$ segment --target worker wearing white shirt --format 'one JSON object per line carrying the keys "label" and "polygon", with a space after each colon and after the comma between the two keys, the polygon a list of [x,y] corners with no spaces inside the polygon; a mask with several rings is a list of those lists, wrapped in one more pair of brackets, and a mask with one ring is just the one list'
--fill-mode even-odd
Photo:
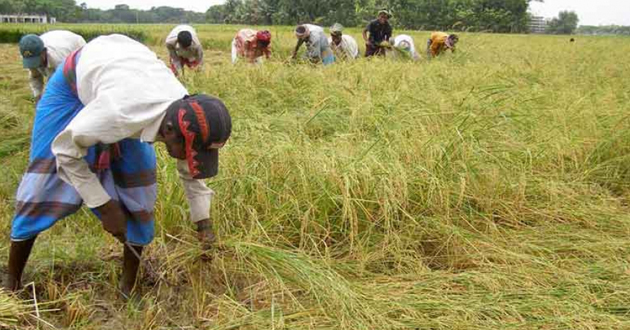
{"label": "worker wearing white shirt", "polygon": [[24,68],[28,69],[30,77],[29,82],[31,88],[35,99],[39,101],[44,89],[44,78],[52,75],[57,67],[69,54],[85,45],[86,43],[83,37],[69,31],[63,30],[48,31],[40,36],[32,34],[26,35],[21,38],[19,45],[21,55],[22,55]]}
{"label": "worker wearing white shirt", "polygon": [[298,40],[292,55],[293,60],[297,58],[297,54],[302,44],[306,43],[307,50],[304,57],[313,63],[317,63],[321,62],[324,66],[334,64],[335,58],[322,27],[310,24],[304,24],[298,26],[295,31],[295,34]]}
{"label": "worker wearing white shirt", "polygon": [[232,132],[230,115],[221,100],[203,95],[188,96],[185,88],[154,53],[142,44],[122,35],[111,35],[96,38],[81,49],[70,54],[63,64],[63,69],[54,73],[37,107],[34,125],[29,167],[19,186],[16,198],[16,213],[12,222],[8,280],[6,287],[13,291],[21,286],[21,275],[37,235],[52,226],[57,221],[77,211],[83,203],[99,216],[105,229],[125,244],[123,276],[120,289],[127,297],[134,287],[139,261],[136,255],[152,240],[154,227],[153,208],[157,196],[156,159],[151,142],[164,142],[170,156],[178,159],[178,169],[190,207],[190,219],[196,223],[199,238],[204,245],[210,245],[214,239],[209,212],[213,193],[201,179],[216,176],[218,169],[218,152]]}
{"label": "worker wearing white shirt", "polygon": [[169,52],[171,69],[176,76],[181,69],[182,73],[185,65],[186,66],[192,69],[201,67],[203,63],[203,48],[193,27],[188,25],[178,25],[170,32],[165,41],[165,44]]}
{"label": "worker wearing white shirt", "polygon": [[353,60],[359,56],[358,46],[356,40],[351,36],[343,33],[343,27],[340,23],[335,23],[330,29],[330,33],[331,37],[328,40],[331,48],[336,58]]}
{"label": "worker wearing white shirt", "polygon": [[393,47],[409,55],[410,58],[414,60],[418,60],[419,56],[416,50],[413,38],[408,35],[402,34],[390,39],[391,44],[392,43]]}

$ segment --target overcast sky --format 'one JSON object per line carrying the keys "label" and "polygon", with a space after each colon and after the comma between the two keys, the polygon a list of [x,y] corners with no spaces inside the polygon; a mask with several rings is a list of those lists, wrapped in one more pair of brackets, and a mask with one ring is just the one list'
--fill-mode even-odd
{"label": "overcast sky", "polygon": [[135,9],[144,9],[148,10],[152,7],[166,6],[182,8],[205,13],[210,6],[225,2],[222,0],[76,0],[77,5],[84,2],[88,5],[88,8],[113,9],[116,4],[126,4]]}
{"label": "overcast sky", "polygon": [[579,16],[581,25],[606,25],[613,24],[630,26],[630,0],[545,0],[544,3],[532,3],[530,7],[532,13],[547,17],[553,17],[557,16],[558,12],[562,10],[571,10],[576,12]]}
{"label": "overcast sky", "polygon": [[[545,3],[532,3],[531,8],[532,13],[547,17],[552,17],[557,16],[558,12],[562,10],[572,10],[576,12],[580,19],[580,24],[585,25],[606,25],[610,24],[625,25],[630,25],[630,0],[545,0]],[[143,9],[149,9],[154,6],[165,6],[178,7],[201,12],[205,12],[211,5],[222,3],[222,0],[77,0],[77,3],[85,2],[90,8],[112,9],[114,5],[122,3],[127,4],[132,8]]]}

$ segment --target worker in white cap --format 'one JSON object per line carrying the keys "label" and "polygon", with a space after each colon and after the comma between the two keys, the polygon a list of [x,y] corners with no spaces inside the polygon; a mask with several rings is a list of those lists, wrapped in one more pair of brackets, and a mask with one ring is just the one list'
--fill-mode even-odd
{"label": "worker in white cap", "polygon": [[29,83],[35,100],[39,101],[43,93],[44,87],[44,79],[51,76],[54,72],[59,64],[72,52],[84,46],[86,42],[83,37],[69,31],[63,30],[48,31],[40,36],[29,34],[22,37],[19,44],[20,51],[23,61],[23,67],[29,70]]}
{"label": "worker in white cap", "polygon": [[395,50],[397,50],[392,53],[397,55],[394,56],[398,56],[402,54],[403,57],[407,57],[413,60],[419,60],[419,55],[416,50],[413,38],[410,35],[402,34],[390,39],[390,42]]}
{"label": "worker in white cap", "polygon": [[293,60],[297,58],[297,54],[302,44],[306,43],[307,50],[305,57],[313,63],[317,63],[321,62],[325,66],[334,63],[335,57],[331,49],[322,27],[310,24],[305,24],[297,26],[295,32],[298,41],[292,55]]}
{"label": "worker in white cap", "polygon": [[358,47],[356,40],[351,36],[343,33],[343,27],[340,23],[335,23],[330,29],[330,36],[331,36],[328,40],[331,48],[336,58],[348,60],[352,60],[357,58],[359,54]]}

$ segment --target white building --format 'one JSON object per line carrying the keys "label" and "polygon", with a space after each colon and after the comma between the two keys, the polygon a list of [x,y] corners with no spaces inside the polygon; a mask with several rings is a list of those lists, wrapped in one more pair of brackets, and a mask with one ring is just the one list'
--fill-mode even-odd
{"label": "white building", "polygon": [[27,23],[50,24],[56,24],[56,17],[48,17],[47,15],[27,14],[0,14],[0,23]]}
{"label": "white building", "polygon": [[531,18],[529,24],[530,33],[545,33],[545,32],[550,20],[541,16],[531,16]]}

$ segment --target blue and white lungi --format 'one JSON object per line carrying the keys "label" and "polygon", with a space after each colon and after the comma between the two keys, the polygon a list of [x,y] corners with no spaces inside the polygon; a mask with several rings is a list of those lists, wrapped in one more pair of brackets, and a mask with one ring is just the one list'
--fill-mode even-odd
{"label": "blue and white lungi", "polygon": [[[82,199],[73,186],[63,181],[57,174],[55,157],[51,150],[51,144],[56,137],[84,107],[76,93],[76,88],[73,84],[74,72],[70,75],[66,72],[68,68],[75,69],[75,63],[68,62],[59,66],[48,82],[44,94],[37,105],[32,137],[29,165],[18,188],[16,199],[16,213],[12,222],[11,239],[15,241],[30,239],[54,225],[57,221],[78,211],[83,203]],[[153,210],[157,195],[156,170],[156,155],[152,146],[137,139],[125,139],[113,145],[98,145],[90,148],[85,159],[112,199],[118,201],[127,217],[127,240],[133,245],[148,245],[154,237],[154,219]],[[76,56],[69,56],[66,61],[75,61]]]}

